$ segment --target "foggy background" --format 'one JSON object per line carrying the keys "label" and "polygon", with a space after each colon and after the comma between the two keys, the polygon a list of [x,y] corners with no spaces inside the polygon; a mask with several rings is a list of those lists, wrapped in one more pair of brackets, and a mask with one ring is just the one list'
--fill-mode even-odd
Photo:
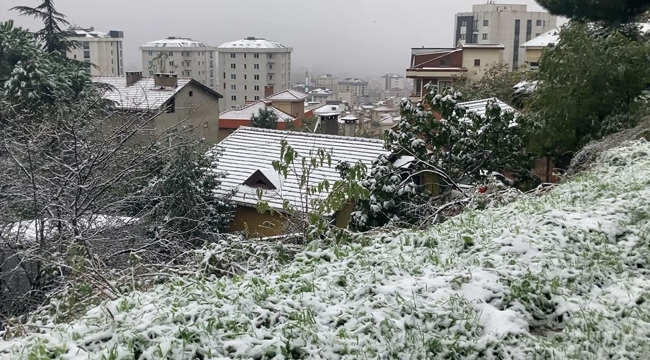
{"label": "foggy background", "polygon": [[[325,1],[305,0],[119,0],[102,1],[93,0],[55,0],[56,9],[66,15],[70,23],[86,28],[93,27],[99,31],[120,30],[125,32],[124,51],[125,70],[142,70],[139,46],[147,42],[173,36],[187,37],[215,46],[249,36],[261,37],[293,47],[292,73],[303,73],[307,68],[312,74],[332,73],[339,77],[371,77],[390,73],[404,74],[410,60],[410,48],[415,47],[453,47],[454,15],[458,12],[469,12],[473,4],[485,3],[485,0],[332,0]],[[20,16],[9,8],[17,5],[38,6],[40,0],[0,0],[0,20],[13,19],[17,25],[34,31],[43,26],[38,20]],[[528,5],[529,12],[543,10],[532,0],[504,0],[503,3]]]}

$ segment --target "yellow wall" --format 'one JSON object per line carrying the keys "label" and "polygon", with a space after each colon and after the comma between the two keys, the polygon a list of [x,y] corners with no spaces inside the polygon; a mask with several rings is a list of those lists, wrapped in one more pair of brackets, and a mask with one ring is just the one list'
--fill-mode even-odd
{"label": "yellow wall", "polygon": [[296,101],[292,102],[286,101],[273,101],[271,105],[284,112],[290,114],[296,118],[303,118],[305,113],[304,108],[304,101]]}
{"label": "yellow wall", "polygon": [[265,237],[283,235],[283,230],[286,219],[276,212],[274,212],[272,216],[270,212],[268,212],[261,214],[255,208],[247,207],[238,207],[233,220],[230,225],[230,232],[241,232],[247,230],[252,237]]}
{"label": "yellow wall", "polygon": [[528,63],[535,62],[539,62],[540,59],[542,54],[542,49],[538,48],[527,48],[525,51],[525,62]]}
{"label": "yellow wall", "polygon": [[335,221],[335,226],[343,229],[347,228],[349,223],[351,219],[351,215],[354,209],[354,205],[350,203],[348,203],[336,214]]}
{"label": "yellow wall", "polygon": [[[465,48],[463,51],[463,67],[468,69],[468,76],[482,77],[485,72],[485,70],[494,64],[503,62],[503,50],[497,49],[473,49]],[[480,66],[474,66],[474,59],[481,59]]]}

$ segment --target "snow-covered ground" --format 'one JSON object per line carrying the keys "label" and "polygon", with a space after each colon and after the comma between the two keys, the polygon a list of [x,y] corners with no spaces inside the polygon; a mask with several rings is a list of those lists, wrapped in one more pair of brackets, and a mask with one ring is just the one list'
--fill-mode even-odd
{"label": "snow-covered ground", "polygon": [[96,308],[74,323],[42,328],[44,332],[0,343],[0,358],[128,359],[180,358],[311,359],[551,359],[646,359],[650,351],[650,143],[637,143],[609,151],[590,172],[581,174],[541,197],[524,198],[507,206],[480,211],[471,211],[425,232],[394,232],[368,238],[361,243],[304,251],[289,267],[271,274],[250,274],[234,279],[213,280],[181,278],[146,293],[138,293]]}

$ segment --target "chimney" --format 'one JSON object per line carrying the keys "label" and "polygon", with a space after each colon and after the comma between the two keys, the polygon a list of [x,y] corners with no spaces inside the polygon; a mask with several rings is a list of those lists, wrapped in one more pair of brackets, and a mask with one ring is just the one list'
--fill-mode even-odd
{"label": "chimney", "polygon": [[160,73],[156,73],[155,75],[154,73],[154,83],[156,87],[160,87],[163,88],[167,87],[172,88],[176,88],[178,85],[178,81],[177,74]]}
{"label": "chimney", "polygon": [[339,135],[339,126],[338,122],[339,114],[337,113],[327,113],[320,115],[320,121],[321,125],[320,128],[322,134],[333,135]]}
{"label": "chimney", "polygon": [[274,91],[274,87],[272,86],[265,86],[264,93],[264,97],[266,98],[272,96],[274,94],[273,89]]}
{"label": "chimney", "polygon": [[140,80],[142,79],[142,72],[140,71],[127,71],[126,74],[126,84],[127,86],[131,86],[135,84]]}
{"label": "chimney", "polygon": [[344,123],[345,129],[345,136],[353,137],[355,136],[356,124],[359,119],[355,116],[353,114],[349,114],[347,115],[341,119]]}

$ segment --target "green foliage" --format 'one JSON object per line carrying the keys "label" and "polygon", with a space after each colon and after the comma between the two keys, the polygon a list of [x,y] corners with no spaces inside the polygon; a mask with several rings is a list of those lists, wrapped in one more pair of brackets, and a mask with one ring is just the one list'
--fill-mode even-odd
{"label": "green foliage", "polygon": [[42,0],[41,4],[35,7],[23,6],[15,6],[11,10],[19,11],[20,15],[33,17],[42,21],[45,27],[35,33],[35,38],[43,43],[44,50],[49,53],[64,56],[66,51],[76,46],[75,43],[67,39],[65,31],[60,27],[71,25],[67,21],[65,15],[59,12],[55,9],[53,0]]}
{"label": "green foliage", "polygon": [[640,96],[650,81],[650,68],[646,65],[650,55],[650,46],[647,41],[637,42],[618,32],[605,36],[598,35],[595,27],[575,22],[561,29],[559,44],[543,51],[538,74],[539,83],[528,104],[529,122],[527,126],[531,131],[529,149],[542,155],[559,156],[573,153],[589,142],[603,137],[634,125],[636,121],[634,113],[645,100]]}
{"label": "green foliage", "polygon": [[259,110],[258,114],[252,116],[250,120],[250,125],[253,127],[269,129],[277,129],[278,120],[279,120],[278,116],[272,109],[264,108]]}
{"label": "green foliage", "polygon": [[465,75],[458,77],[454,79],[454,89],[461,93],[464,101],[471,101],[489,98],[496,98],[520,109],[522,104],[513,99],[514,86],[523,81],[529,80],[531,73],[525,69],[510,71],[508,64],[502,63],[496,63],[487,68],[482,77],[475,79]]}
{"label": "green foliage", "polygon": [[637,17],[650,10],[650,0],[536,0],[538,4],[545,8],[552,14],[563,16],[573,19],[602,22],[609,24],[619,24],[632,22]]}

